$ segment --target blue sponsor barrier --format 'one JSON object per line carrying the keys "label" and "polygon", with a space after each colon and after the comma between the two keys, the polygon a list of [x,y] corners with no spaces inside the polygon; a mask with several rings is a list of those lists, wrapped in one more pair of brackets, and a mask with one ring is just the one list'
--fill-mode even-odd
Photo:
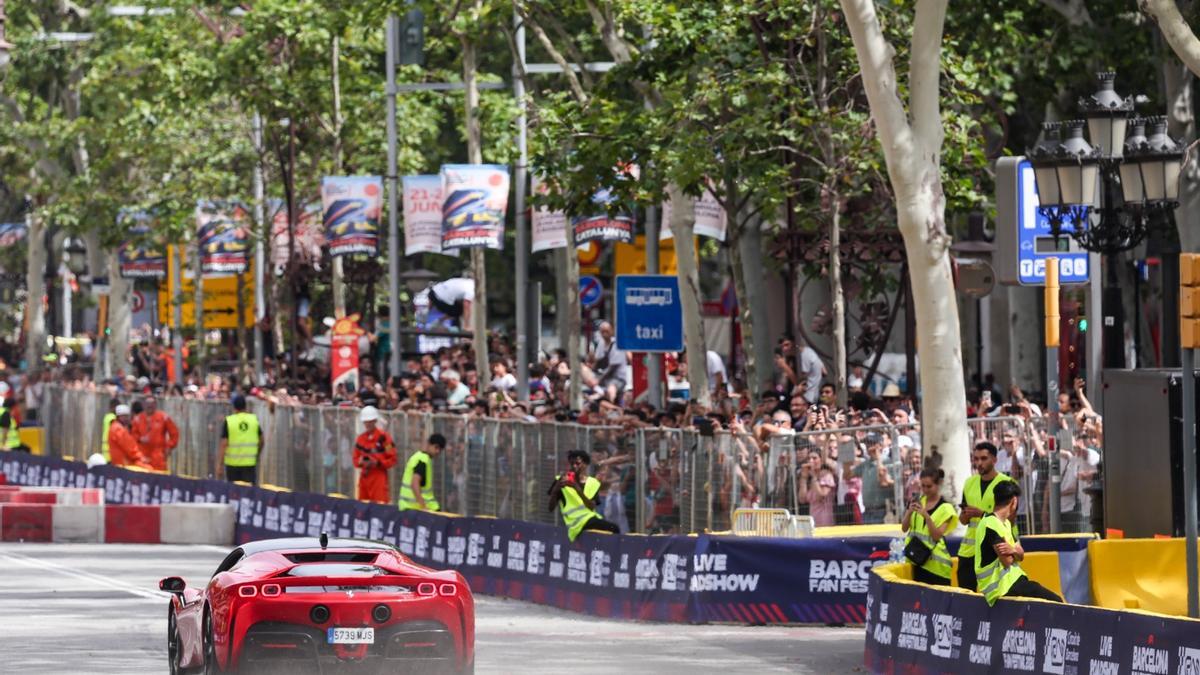
{"label": "blue sponsor barrier", "polygon": [[898,578],[889,565],[872,571],[866,603],[865,665],[871,673],[1051,673],[1059,675],[1178,674],[1200,673],[1200,621],[1138,612],[1122,612],[1079,605],[1051,603],[1037,600],[1001,599],[990,609],[982,596],[955,589],[936,588]]}
{"label": "blue sponsor barrier", "polygon": [[[101,466],[90,470],[80,462],[0,451],[0,470],[13,484],[103,488],[108,504],[155,504],[181,502],[231,503],[237,506],[236,541],[325,533],[387,541],[421,564],[461,571],[476,592],[545,604],[597,616],[686,623],[726,622],[751,625],[779,623],[863,624],[867,619],[867,600],[872,568],[888,562],[892,540],[886,537],[787,539],[738,537],[723,535],[675,536],[614,535],[586,533],[570,543],[563,527],[484,517],[462,517],[398,510],[392,505],[366,503],[348,499]],[[1086,571],[1086,538],[1061,537],[1042,540],[1026,539],[1027,550],[1059,550],[1064,589],[1081,556]]]}

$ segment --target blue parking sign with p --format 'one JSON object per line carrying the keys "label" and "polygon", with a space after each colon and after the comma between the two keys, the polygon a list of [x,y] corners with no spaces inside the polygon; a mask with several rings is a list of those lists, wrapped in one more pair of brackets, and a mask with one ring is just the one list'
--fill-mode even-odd
{"label": "blue parking sign with p", "polygon": [[617,347],[622,350],[637,352],[677,352],[683,349],[683,322],[678,277],[671,275],[618,275],[616,279],[615,292],[615,330]]}

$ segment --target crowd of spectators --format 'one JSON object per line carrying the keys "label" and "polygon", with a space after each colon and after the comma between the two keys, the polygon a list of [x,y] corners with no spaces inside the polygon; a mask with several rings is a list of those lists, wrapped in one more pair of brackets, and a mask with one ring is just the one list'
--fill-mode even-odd
{"label": "crowd of spectators", "polygon": [[[401,372],[380,378],[377,365],[386,360],[367,342],[364,346],[358,388],[330,389],[327,368],[318,361],[302,363],[295,381],[280,380],[284,364],[267,359],[262,385],[241,387],[234,376],[186,374],[183,384],[166,385],[170,350],[147,342],[134,348],[129,373],[96,385],[82,366],[72,365],[33,374],[14,384],[24,419],[35,419],[43,385],[53,379],[69,387],[225,401],[238,390],[276,405],[371,406],[385,410],[456,414],[531,422],[567,422],[625,430],[642,429],[689,430],[715,439],[726,481],[715,493],[718,508],[784,506],[812,516],[817,525],[885,522],[898,516],[919,487],[920,469],[941,464],[938,452],[923,452],[920,420],[912,397],[888,382],[877,398],[868,391],[862,367],[850,372],[844,406],[814,349],[785,335],[775,346],[770,388],[751,396],[740,376],[731,378],[725,361],[714,351],[704,355],[712,405],[702,408],[687,396],[687,353],[664,358],[669,403],[661,410],[634,398],[631,356],[616,348],[611,325],[603,322],[581,361],[582,410],[569,406],[570,370],[565,349],[551,350],[529,368],[529,401],[518,401],[513,348],[501,335],[490,340],[490,372],[481,380],[470,343],[452,344],[403,362]],[[973,421],[971,443],[986,439],[1000,447],[998,468],[1033,487],[1023,515],[1038,532],[1046,529],[1049,472],[1046,412],[1014,385],[1003,396],[990,377],[970,390],[966,410]],[[1059,397],[1063,435],[1061,505],[1066,525],[1085,528],[1101,458],[1103,424],[1083,392],[1082,380]],[[678,524],[676,497],[681,485],[680,445],[675,440],[661,459],[654,453],[645,468],[648,531],[668,531]],[[597,454],[598,475],[613,488],[602,502],[607,519],[628,524],[634,510],[630,483],[638,473],[627,450],[614,443]]]}

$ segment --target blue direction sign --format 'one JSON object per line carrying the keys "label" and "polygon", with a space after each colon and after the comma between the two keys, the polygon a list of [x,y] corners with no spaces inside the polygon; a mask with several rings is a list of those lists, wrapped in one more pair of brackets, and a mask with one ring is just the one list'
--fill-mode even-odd
{"label": "blue direction sign", "polygon": [[583,308],[589,308],[593,307],[599,303],[603,296],[603,287],[600,280],[594,276],[581,276],[579,282],[580,301]]}
{"label": "blue direction sign", "polygon": [[675,275],[618,275],[616,279],[615,292],[616,344],[620,350],[638,352],[677,352],[683,349],[683,321],[678,279]]}
{"label": "blue direction sign", "polygon": [[1033,168],[1030,162],[1022,161],[1019,166],[1018,181],[1019,188],[1018,277],[1021,284],[1041,286],[1045,283],[1045,259],[1052,256],[1058,258],[1060,284],[1086,284],[1089,277],[1088,252],[1082,249],[1073,238],[1064,235],[1057,239],[1052,236],[1049,220],[1038,212],[1038,200]]}

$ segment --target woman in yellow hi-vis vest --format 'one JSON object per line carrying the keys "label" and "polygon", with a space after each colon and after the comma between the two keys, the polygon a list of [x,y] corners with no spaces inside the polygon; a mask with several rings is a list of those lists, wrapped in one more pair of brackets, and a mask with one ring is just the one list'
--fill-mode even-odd
{"label": "woman in yellow hi-vis vest", "polygon": [[262,430],[256,416],[246,411],[246,400],[241,394],[233,396],[232,403],[236,413],[227,417],[222,427],[222,435],[219,446],[216,476],[220,479],[223,475],[231,482],[245,482],[253,485],[257,485],[257,468],[264,442]]}
{"label": "woman in yellow hi-vis vest", "polygon": [[1021,492],[1017,483],[1013,481],[1004,481],[993,490],[995,508],[982,518],[974,534],[979,547],[974,562],[978,586],[989,605],[993,605],[998,598],[1009,596],[1031,597],[1062,603],[1062,598],[1029,578],[1019,565],[1025,554],[1019,542],[1012,522],[1015,517]]}
{"label": "woman in yellow hi-vis vest", "polygon": [[101,454],[106,462],[111,462],[110,448],[108,437],[111,425],[116,419],[115,411],[120,402],[117,398],[111,398],[109,404],[109,412],[102,418],[101,449]]}
{"label": "woman in yellow hi-vis vest", "polygon": [[438,456],[445,448],[446,440],[441,434],[435,433],[428,437],[426,449],[416,451],[407,461],[400,488],[400,495],[398,505],[400,510],[416,509],[430,511],[440,511],[440,506],[433,491],[434,478],[433,458]]}
{"label": "woman in yellow hi-vis vest", "polygon": [[953,563],[944,537],[948,531],[954,529],[957,512],[953,505],[942,498],[941,489],[945,474],[942,469],[926,468],[918,475],[922,493],[921,497],[910,504],[901,521],[902,531],[907,533],[905,552],[913,566],[913,580],[925,584],[951,586]]}
{"label": "woman in yellow hi-vis vest", "polygon": [[579,450],[568,451],[567,459],[570,470],[565,476],[558,476],[548,492],[549,496],[548,512],[560,507],[564,523],[568,530],[569,540],[573,542],[583,530],[608,532],[617,535],[620,530],[616,524],[606,520],[595,511],[594,499],[601,489],[601,481],[586,474],[592,460],[587,452]]}

